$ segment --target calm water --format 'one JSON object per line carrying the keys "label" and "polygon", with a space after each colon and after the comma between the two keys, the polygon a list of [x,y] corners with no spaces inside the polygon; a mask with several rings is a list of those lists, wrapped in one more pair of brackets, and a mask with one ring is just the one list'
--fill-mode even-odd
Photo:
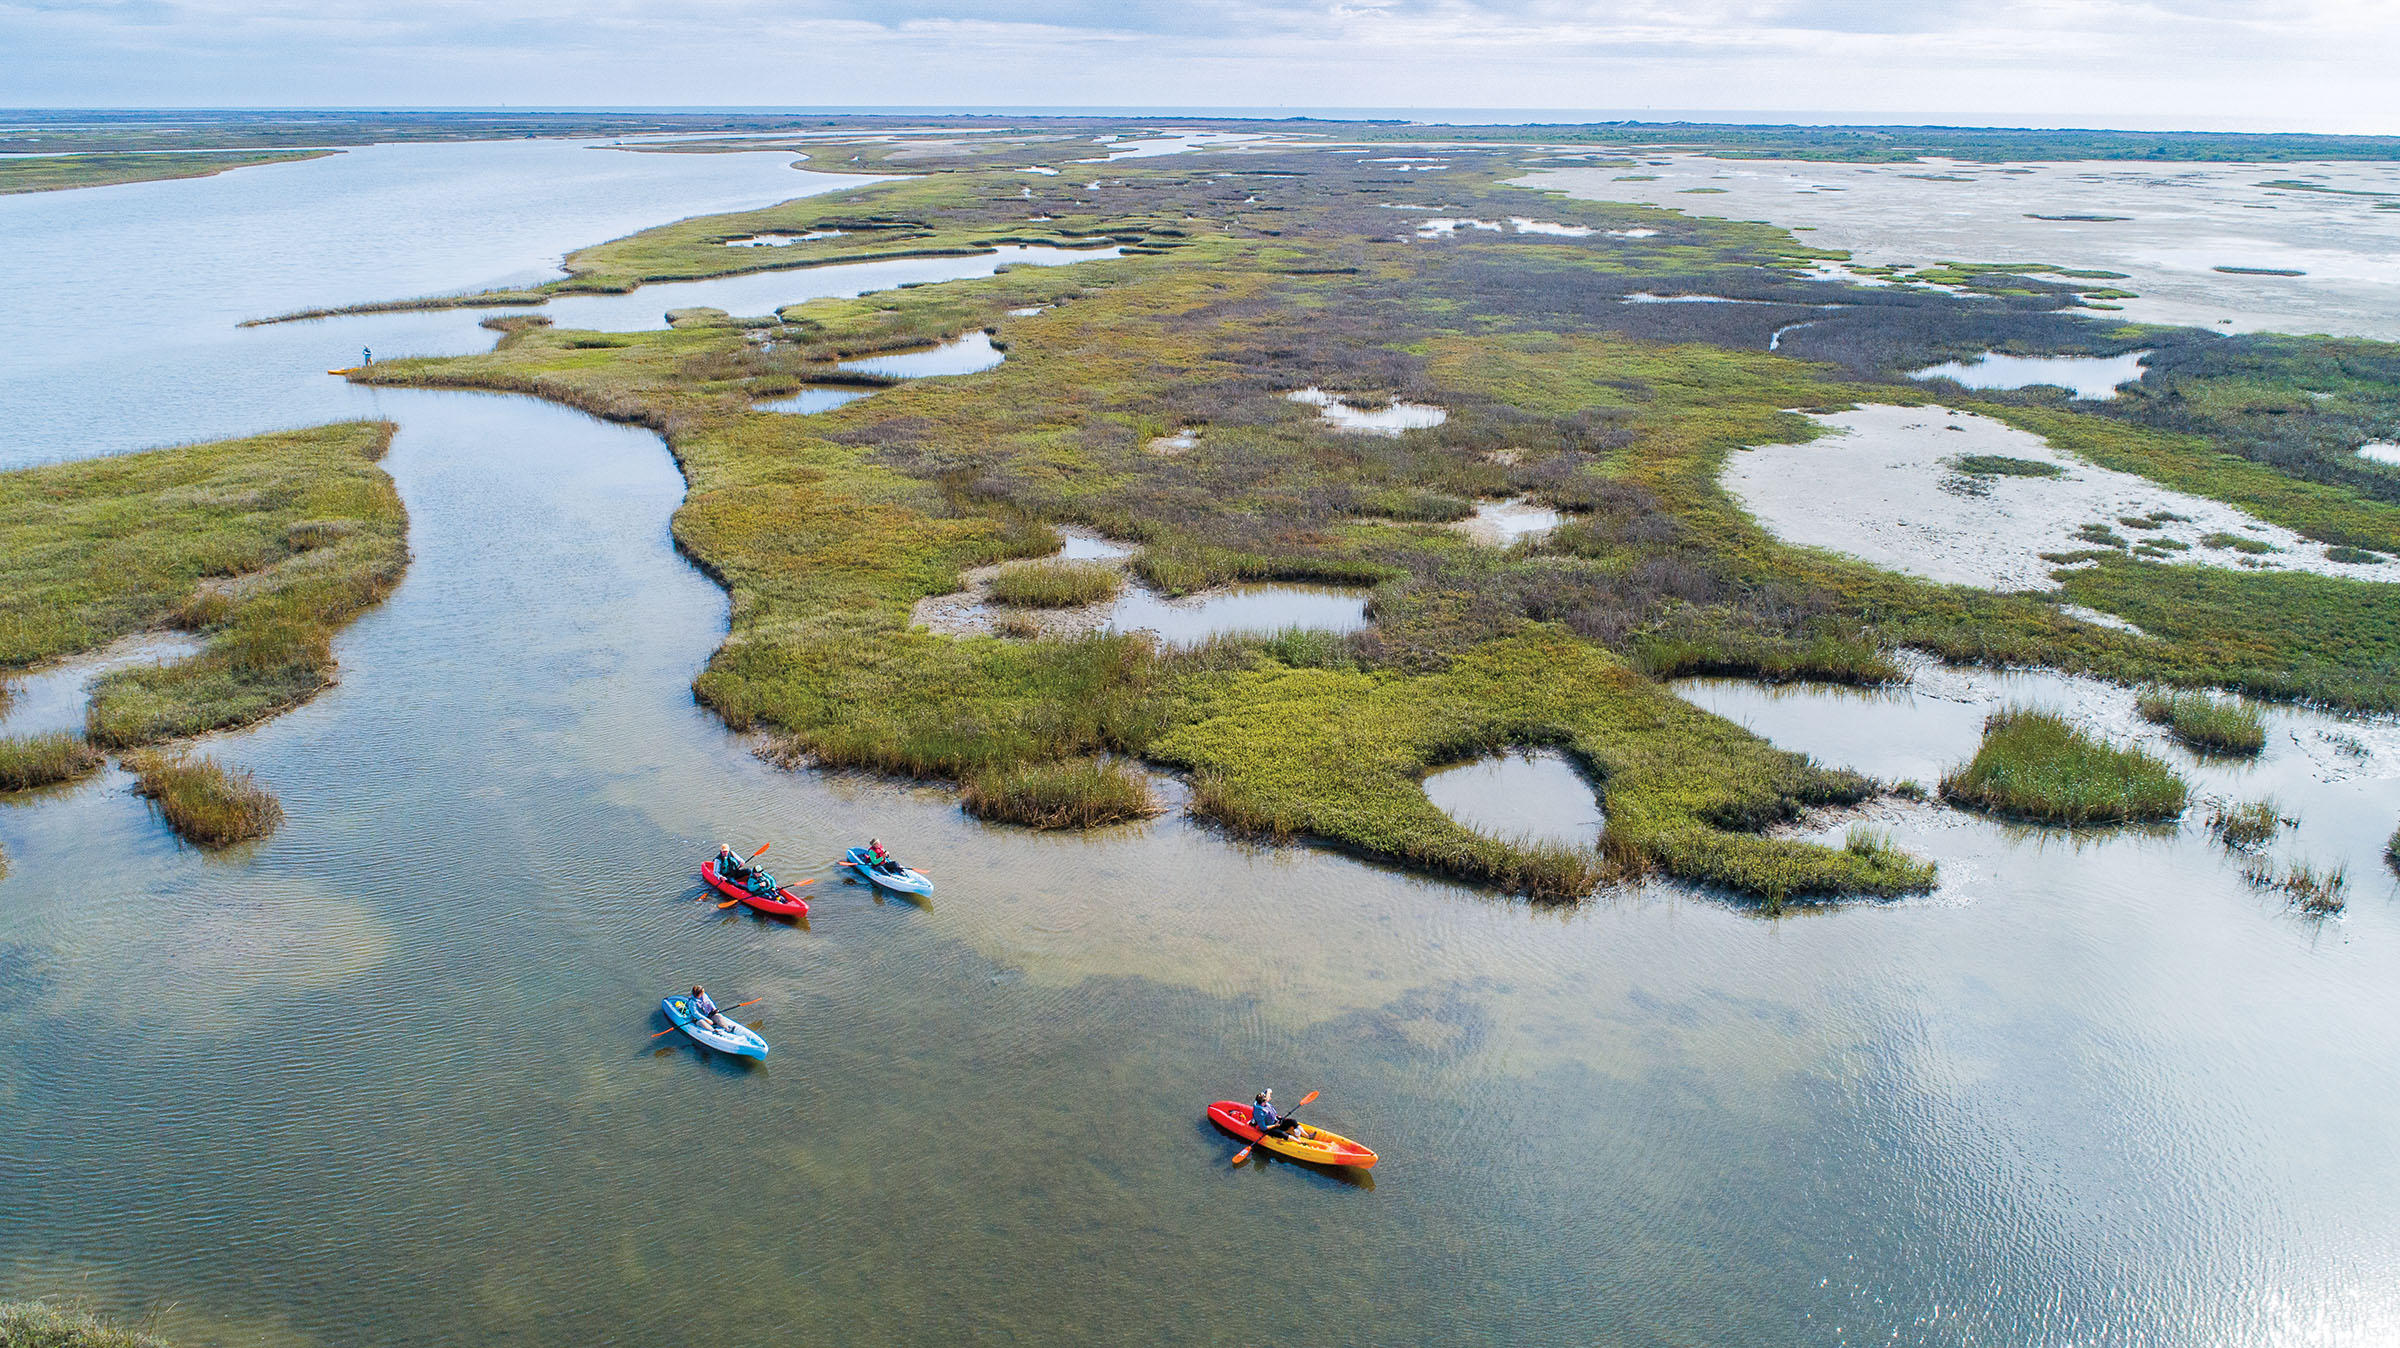
{"label": "calm water", "polygon": [[1573,764],[1554,751],[1511,753],[1474,760],[1427,775],[1423,788],[1433,803],[1468,828],[1499,838],[1525,838],[1577,847],[1596,846],[1605,816],[1587,781]]}
{"label": "calm water", "polygon": [[2122,386],[2143,379],[2142,360],[2151,353],[2138,350],[2111,357],[2022,357],[1987,351],[1968,361],[1951,361],[1914,371],[1913,379],[1949,379],[1969,389],[2017,389],[2042,385],[2068,388],[2078,400],[2113,400]]}
{"label": "calm water", "polygon": [[1345,633],[1367,625],[1367,597],[1363,591],[1327,586],[1292,584],[1255,584],[1234,586],[1185,599],[1166,599],[1140,585],[1128,585],[1109,609],[1107,628],[1113,631],[1151,631],[1168,645],[1190,645],[1228,634],[1278,632],[1291,627]]}
{"label": "calm water", "polygon": [[[1005,358],[1004,353],[993,345],[989,333],[978,330],[939,345],[918,350],[842,362],[842,369],[897,378],[933,377],[973,373],[1000,365]],[[1090,254],[1065,254],[1065,260],[1073,260]]]}
{"label": "calm water", "polygon": [[[666,525],[682,488],[655,437],[518,398],[351,389],[337,407],[401,423],[389,464],[411,509],[413,566],[395,596],[340,639],[341,684],[294,714],[212,746],[278,789],[292,818],[264,845],[212,860],[178,847],[116,776],[0,807],[0,1107],[0,1294],[73,1293],[199,1344],[949,1343],[2336,1344],[2400,1335],[2394,903],[2371,854],[2400,808],[2389,730],[2362,731],[2363,759],[2300,724],[2250,773],[2306,815],[2297,846],[2353,865],[2350,916],[2312,925],[2253,894],[2194,836],[2026,834],[1926,809],[1892,823],[1952,881],[1936,899],[1767,920],[1667,887],[1541,910],[1318,851],[1246,848],[1172,818],[1081,838],[982,827],[938,789],[768,769],[690,700],[687,683],[724,634],[725,598],[672,554]],[[1693,689],[1780,739],[1882,772],[1951,757],[1974,703],[1929,676],[1929,712]],[[1383,1151],[1370,1185],[1275,1162],[1231,1171],[1200,1106],[1265,1084],[1326,1093],[1311,1113]],[[772,840],[786,881],[820,874],[805,927],[717,912],[693,872],[716,841]],[[696,978],[752,1008],[775,1057],[741,1069],[652,1034],[659,994]],[[926,864],[943,888],[929,907],[883,902],[823,866],[868,831]],[[108,277],[119,259],[72,256],[74,276],[0,255],[11,295]],[[161,439],[129,387],[79,453]],[[326,358],[298,370],[234,365],[259,416]],[[212,329],[147,328],[155,363],[188,370]],[[0,423],[71,418],[55,392],[10,385]]]}
{"label": "calm water", "polygon": [[852,388],[810,387],[790,396],[756,403],[756,410],[796,415],[811,415],[827,411],[869,395],[870,390]]}

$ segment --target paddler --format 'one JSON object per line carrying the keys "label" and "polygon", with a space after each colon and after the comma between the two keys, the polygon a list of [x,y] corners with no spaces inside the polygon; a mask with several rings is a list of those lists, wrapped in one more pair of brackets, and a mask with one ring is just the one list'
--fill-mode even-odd
{"label": "paddler", "polygon": [[901,869],[877,839],[870,838],[869,848],[875,859],[874,870],[885,873],[896,873]]}
{"label": "paddler", "polygon": [[716,859],[716,871],[720,879],[730,883],[738,882],[744,878],[746,869],[744,864],[731,849],[728,844],[720,843],[720,849]]}
{"label": "paddler", "polygon": [[1272,1104],[1272,1088],[1266,1088],[1256,1095],[1251,1111],[1251,1125],[1265,1135],[1289,1137],[1297,1126],[1296,1121],[1281,1118]]}
{"label": "paddler", "polygon": [[695,1009],[714,1028],[722,1030],[729,1028],[728,1022],[719,1009],[701,985],[694,985],[691,996]]}

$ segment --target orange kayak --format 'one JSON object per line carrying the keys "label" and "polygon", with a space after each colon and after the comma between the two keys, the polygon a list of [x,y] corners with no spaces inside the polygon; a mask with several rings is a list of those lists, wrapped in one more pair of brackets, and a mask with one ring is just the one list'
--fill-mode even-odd
{"label": "orange kayak", "polygon": [[1218,1101],[1207,1107],[1207,1117],[1225,1132],[1289,1158],[1312,1163],[1365,1169],[1373,1167],[1379,1158],[1373,1150],[1329,1130],[1303,1124],[1289,1135],[1266,1136],[1250,1124],[1250,1105],[1236,1101]]}

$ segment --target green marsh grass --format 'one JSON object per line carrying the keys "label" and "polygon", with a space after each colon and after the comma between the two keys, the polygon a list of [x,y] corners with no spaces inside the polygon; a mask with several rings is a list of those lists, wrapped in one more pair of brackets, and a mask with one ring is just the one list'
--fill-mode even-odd
{"label": "green marsh grass", "polygon": [[962,808],[979,818],[1040,829],[1083,828],[1119,823],[1154,815],[1159,810],[1141,773],[1120,762],[1079,759],[1049,762],[1014,764],[968,778],[962,793]]}
{"label": "green marsh grass", "polygon": [[0,1301],[0,1348],[169,1348],[166,1341],[147,1333],[126,1329],[85,1313],[41,1301]]}
{"label": "green marsh grass", "polygon": [[2136,709],[2145,720],[2167,727],[2178,740],[2198,752],[2242,756],[2255,755],[2262,750],[2267,737],[2260,709],[2238,699],[2219,699],[2204,691],[2147,690],[2139,696]]}
{"label": "green marsh grass", "polygon": [[0,791],[24,790],[74,780],[98,770],[104,761],[104,755],[79,736],[67,731],[43,735],[0,739]]}
{"label": "green marsh grass", "polygon": [[148,749],[126,755],[125,764],[137,777],[137,792],[153,801],[176,834],[202,848],[215,849],[268,836],[284,819],[280,804],[245,771],[227,769],[215,760],[186,752]]}
{"label": "green marsh grass", "polygon": [[2053,713],[2013,705],[1987,717],[1984,739],[1972,761],[1944,777],[1940,792],[1955,805],[2028,821],[2069,825],[2088,825],[2169,820],[2180,814],[2186,803],[2187,785],[2162,761],[2140,749],[2120,749],[2092,739]]}
{"label": "green marsh grass", "polygon": [[405,513],[391,481],[378,464],[394,430],[389,423],[359,422],[0,473],[0,669],[19,668],[97,648],[122,635],[168,627],[197,632],[207,642],[198,654],[176,663],[118,670],[94,684],[86,734],[97,746],[117,748],[252,723],[302,702],[332,681],[332,635],[390,591],[406,565]]}
{"label": "green marsh grass", "polygon": [[991,602],[1014,607],[1049,608],[1081,607],[1113,599],[1122,584],[1122,573],[1114,567],[1093,563],[1045,560],[1014,563],[1000,569],[991,580],[988,592]]}
{"label": "green marsh grass", "polygon": [[2283,824],[2279,810],[2272,798],[2239,804],[2224,800],[2212,801],[2205,823],[2210,832],[2227,848],[2241,851],[2255,850],[2270,842]]}
{"label": "green marsh grass", "polygon": [[2029,477],[2056,477],[2063,473],[2063,468],[2055,463],[2010,456],[1977,454],[1956,456],[1946,461],[1955,471],[1970,477],[2022,476]]}

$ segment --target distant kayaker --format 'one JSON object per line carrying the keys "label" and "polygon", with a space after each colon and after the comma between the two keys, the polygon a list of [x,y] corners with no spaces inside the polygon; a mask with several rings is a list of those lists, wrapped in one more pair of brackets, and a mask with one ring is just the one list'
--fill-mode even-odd
{"label": "distant kayaker", "polygon": [[729,1029],[728,1022],[714,1002],[700,985],[695,985],[692,990],[692,998],[696,1011],[709,1022],[712,1027],[719,1029]]}
{"label": "distant kayaker", "polygon": [[1251,1111],[1251,1125],[1265,1135],[1288,1136],[1296,1126],[1296,1121],[1280,1118],[1272,1102],[1272,1089],[1268,1088],[1256,1095]]}

